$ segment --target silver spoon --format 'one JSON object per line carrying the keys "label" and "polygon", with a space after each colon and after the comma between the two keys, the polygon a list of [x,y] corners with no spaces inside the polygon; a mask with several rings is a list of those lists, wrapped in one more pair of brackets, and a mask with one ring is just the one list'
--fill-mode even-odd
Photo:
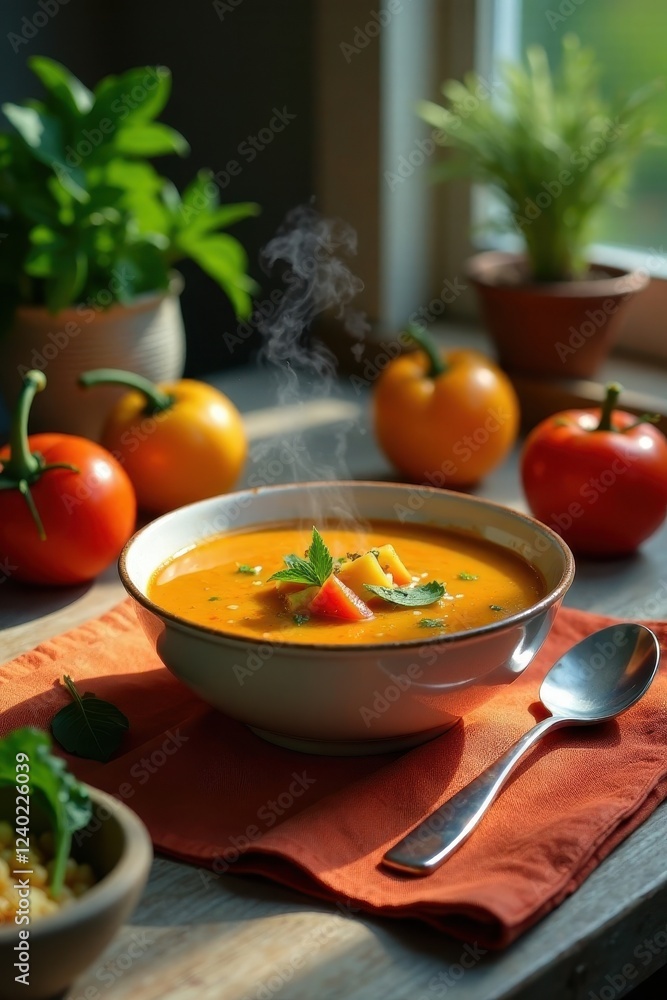
{"label": "silver spoon", "polygon": [[478,825],[523,756],[547,733],[564,726],[592,724],[612,719],[629,709],[646,693],[658,669],[660,654],[658,639],[650,629],[637,623],[621,623],[595,632],[574,646],[549,670],[542,683],[539,694],[541,702],[551,712],[551,716],[539,722],[511,747],[509,751],[422,822],[384,855],[383,863],[391,869],[415,875],[426,875],[435,870],[463,844]]}

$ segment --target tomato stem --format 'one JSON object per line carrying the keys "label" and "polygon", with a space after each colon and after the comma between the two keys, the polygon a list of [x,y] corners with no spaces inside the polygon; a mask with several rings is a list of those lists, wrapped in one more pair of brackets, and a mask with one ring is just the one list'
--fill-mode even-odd
{"label": "tomato stem", "polygon": [[79,384],[86,388],[101,384],[118,384],[142,393],[146,400],[145,411],[148,416],[170,409],[174,402],[173,397],[159,389],[159,387],[146,378],[138,374],[123,370],[102,368],[86,372],[80,375]]}
{"label": "tomato stem", "polygon": [[429,378],[435,378],[446,372],[448,367],[439,352],[432,337],[428,333],[424,327],[414,323],[409,323],[405,332],[408,337],[418,345],[426,354],[430,364],[429,371],[425,374]]}
{"label": "tomato stem", "polygon": [[645,423],[657,424],[661,419],[659,414],[652,414],[644,413],[635,421],[621,430],[621,433],[626,433]]}
{"label": "tomato stem", "polygon": [[25,479],[21,479],[18,484],[18,490],[24,498],[38,531],[39,536],[41,541],[45,541],[47,536],[40,516],[31,493],[29,485]]}
{"label": "tomato stem", "polygon": [[606,385],[606,396],[602,405],[599,423],[594,430],[599,431],[613,431],[612,416],[622,390],[622,386],[619,383],[613,382]]}
{"label": "tomato stem", "polygon": [[23,383],[12,419],[9,444],[10,450],[10,456],[3,464],[3,477],[13,481],[28,480],[39,472],[41,466],[40,457],[30,452],[28,437],[28,419],[33,400],[36,394],[44,389],[46,385],[46,378],[42,371],[36,370],[30,370],[24,376]]}
{"label": "tomato stem", "polygon": [[46,378],[40,370],[31,370],[26,373],[11,423],[9,450],[9,458],[3,462],[0,474],[0,490],[17,489],[24,498],[41,540],[46,540],[46,533],[29,486],[39,480],[43,473],[56,469],[65,469],[78,473],[80,469],[67,463],[59,463],[45,464],[43,457],[38,453],[31,452],[27,430],[30,409],[35,395],[46,387]]}

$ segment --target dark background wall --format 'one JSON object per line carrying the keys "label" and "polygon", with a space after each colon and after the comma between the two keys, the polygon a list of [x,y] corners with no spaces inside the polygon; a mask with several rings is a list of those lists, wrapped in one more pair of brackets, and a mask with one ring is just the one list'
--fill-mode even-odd
{"label": "dark background wall", "polygon": [[[258,266],[258,253],[277,228],[289,208],[310,199],[313,191],[312,169],[312,32],[313,4],[308,0],[228,0],[215,6],[208,0],[73,0],[60,4],[44,26],[34,27],[45,19],[37,0],[2,0],[0,7],[0,102],[39,96],[40,85],[25,65],[29,55],[44,54],[60,61],[91,87],[103,76],[143,64],[165,64],[173,74],[172,97],[160,118],[183,133],[192,148],[189,158],[161,157],[155,166],[182,188],[202,166],[220,172],[232,158],[238,160],[243,170],[221,192],[221,202],[256,201],[263,207],[261,216],[241,222],[231,230],[243,243],[249,253],[251,274],[260,282],[262,298],[273,288]],[[195,375],[246,361],[258,345],[252,337],[230,355],[223,341],[223,332],[235,330],[237,324],[225,296],[212,281],[188,261],[179,266],[186,280],[182,300],[188,339],[187,373]],[[295,116],[251,162],[239,152],[239,145],[268,125],[276,108]],[[59,0],[43,0],[49,13]],[[9,127],[0,115],[0,130]]]}

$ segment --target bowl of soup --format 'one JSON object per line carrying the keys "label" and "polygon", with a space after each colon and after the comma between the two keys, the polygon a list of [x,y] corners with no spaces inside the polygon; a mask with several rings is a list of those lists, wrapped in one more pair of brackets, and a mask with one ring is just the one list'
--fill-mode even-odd
{"label": "bowl of soup", "polygon": [[526,669],[546,637],[575,572],[572,554],[559,536],[531,517],[478,497],[432,488],[389,483],[350,482],[293,484],[251,489],[204,500],[161,516],[132,536],[119,559],[120,574],[145,632],[168,670],[208,703],[275,744],[311,753],[364,754],[406,749],[432,739],[499,692]]}

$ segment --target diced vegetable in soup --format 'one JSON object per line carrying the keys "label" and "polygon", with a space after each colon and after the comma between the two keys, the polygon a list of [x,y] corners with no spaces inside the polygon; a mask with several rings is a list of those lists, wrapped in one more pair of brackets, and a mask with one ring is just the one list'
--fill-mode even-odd
{"label": "diced vegetable in soup", "polygon": [[371,522],[362,530],[324,524],[318,528],[304,529],[285,524],[216,536],[174,556],[153,575],[147,596],[163,609],[182,618],[221,631],[261,641],[350,644],[413,641],[458,632],[495,622],[531,606],[545,594],[544,584],[536,570],[514,552],[470,534],[421,525]]}

